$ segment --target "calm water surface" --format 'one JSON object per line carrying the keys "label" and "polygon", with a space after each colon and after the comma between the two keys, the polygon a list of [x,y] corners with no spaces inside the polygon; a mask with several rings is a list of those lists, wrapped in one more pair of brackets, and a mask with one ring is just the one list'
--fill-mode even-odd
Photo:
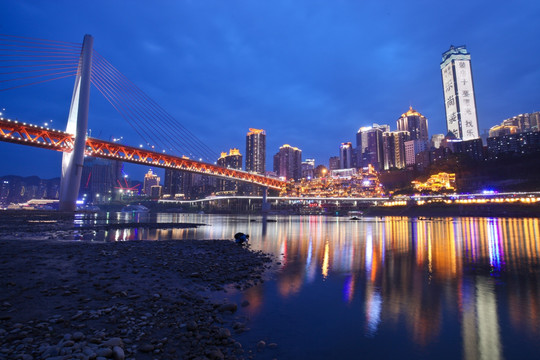
{"label": "calm water surface", "polygon": [[145,239],[231,239],[234,233],[240,231],[251,234],[251,248],[274,254],[280,263],[280,271],[270,280],[243,293],[229,294],[231,298],[249,300],[250,304],[239,313],[248,317],[251,330],[241,336],[248,340],[264,340],[277,343],[278,348],[265,350],[257,358],[299,359],[416,358],[469,359],[540,359],[540,219],[472,218],[439,218],[428,220],[400,217],[364,218],[356,222],[347,218],[312,216],[269,216],[270,222],[263,222],[261,217],[182,214],[157,214],[151,220],[161,222],[192,222],[209,224],[196,229],[152,230],[121,230],[101,234],[109,241]]}

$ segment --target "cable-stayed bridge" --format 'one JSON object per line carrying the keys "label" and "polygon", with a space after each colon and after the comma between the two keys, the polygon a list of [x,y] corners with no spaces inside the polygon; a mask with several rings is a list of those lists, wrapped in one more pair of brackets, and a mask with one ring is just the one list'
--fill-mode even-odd
{"label": "cable-stayed bridge", "polygon": [[[63,152],[60,203],[61,210],[74,210],[79,190],[83,163],[85,155],[184,171],[251,183],[268,188],[279,189],[286,185],[283,181],[239,170],[220,167],[214,164],[217,154],[134,84],[93,48],[93,37],[86,35],[82,44],[6,35],[0,34],[0,92],[7,91],[69,77],[76,77],[66,131],[61,131],[8,119],[0,118],[0,140],[8,142],[54,150]],[[152,148],[163,149],[162,152],[124,145],[114,142],[105,141],[87,136],[90,85],[95,87],[121,115],[146,144]]]}

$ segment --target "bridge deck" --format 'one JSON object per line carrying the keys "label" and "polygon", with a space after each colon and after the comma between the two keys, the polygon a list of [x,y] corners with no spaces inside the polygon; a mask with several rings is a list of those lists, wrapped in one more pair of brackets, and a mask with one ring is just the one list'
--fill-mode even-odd
{"label": "bridge deck", "polygon": [[[234,169],[225,168],[212,164],[197,161],[190,159],[123,145],[94,138],[87,138],[85,155],[145,165],[178,170],[201,174],[250,183],[274,189],[281,189],[286,183],[280,180]],[[72,151],[74,142],[73,135],[57,130],[46,128],[31,124],[0,118],[0,141],[8,142],[66,152]]]}

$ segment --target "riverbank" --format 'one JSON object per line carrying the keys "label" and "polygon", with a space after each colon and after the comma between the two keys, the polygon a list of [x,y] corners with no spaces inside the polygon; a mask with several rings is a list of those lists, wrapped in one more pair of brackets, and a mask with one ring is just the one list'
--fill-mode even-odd
{"label": "riverbank", "polygon": [[386,206],[373,206],[364,209],[364,216],[389,216],[428,217],[519,217],[523,218],[528,217],[540,217],[540,204],[445,204],[436,203],[432,204],[399,206],[388,207]]}
{"label": "riverbank", "polygon": [[252,358],[258,344],[242,344],[235,340],[235,335],[247,330],[246,320],[236,315],[237,308],[250,305],[246,301],[239,304],[225,300],[229,293],[246,289],[263,281],[263,272],[272,266],[270,257],[260,252],[254,252],[226,240],[143,241],[106,243],[17,239],[13,240],[0,240],[0,358],[15,359],[93,359],[98,358],[131,359],[239,359]]}

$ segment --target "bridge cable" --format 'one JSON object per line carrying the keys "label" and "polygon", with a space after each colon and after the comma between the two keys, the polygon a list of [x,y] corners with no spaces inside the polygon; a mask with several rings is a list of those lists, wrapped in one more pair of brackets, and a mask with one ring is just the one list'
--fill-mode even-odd
{"label": "bridge cable", "polygon": [[[140,103],[139,99],[141,99],[141,93],[142,95],[142,100],[147,104],[144,108],[145,110],[152,109],[152,112],[155,116],[156,114],[154,110],[155,106],[148,102],[149,97],[145,95],[142,91],[135,86],[120,73],[115,69],[114,73],[118,77],[120,74],[122,82],[131,88],[129,89],[135,89],[136,93],[138,99],[136,99],[137,103]],[[193,147],[194,144],[196,149],[198,144],[188,137],[183,133],[179,133],[180,136],[183,137],[186,143],[191,143]],[[171,136],[171,132],[174,128],[170,128],[169,124],[169,129],[162,132],[162,136],[166,138]],[[154,116],[155,119],[159,121],[158,125],[164,123]],[[200,146],[196,152],[201,152]],[[193,149],[187,153],[192,153]],[[158,113],[157,116],[161,116]],[[134,91],[129,91],[132,93]],[[162,126],[159,127],[162,129]]]}
{"label": "bridge cable", "polygon": [[[97,75],[93,74],[91,82],[109,102],[124,118],[128,123],[144,141],[148,144],[150,138],[150,141],[155,141],[151,134],[147,131],[143,124],[138,120],[131,115],[129,111],[129,104],[126,104],[117,94],[113,94],[110,86],[107,86],[106,81]],[[132,121],[137,122],[134,125]]]}
{"label": "bridge cable", "polygon": [[[119,87],[121,83],[122,82],[117,79],[112,79],[113,74],[112,76],[109,71],[104,70],[104,76],[111,80],[112,84],[111,86],[116,87],[114,88],[119,88],[118,91],[126,94],[128,99],[130,99],[135,102],[137,103],[138,101],[139,100],[135,99],[130,91],[124,87],[120,88]],[[139,110],[136,110],[136,113],[140,115],[142,120],[144,121],[148,116],[144,116]],[[101,69],[100,67],[102,64],[101,65],[99,61],[96,61],[95,63],[97,67]],[[171,146],[176,147],[168,141],[167,142],[169,145],[170,150],[172,150]],[[147,121],[146,122],[145,120],[144,125],[146,125]],[[168,136],[163,138],[168,139]],[[177,151],[179,150],[175,148]]]}
{"label": "bridge cable", "polygon": [[[147,95],[101,55],[94,50],[94,65],[92,71],[92,77],[93,83],[109,102],[130,124],[141,138],[149,145],[160,146],[171,151],[176,151],[192,157],[196,156],[204,158],[212,164],[217,157],[216,153]],[[82,44],[76,43],[0,34],[0,68],[8,70],[0,73],[0,92],[69,77],[77,74]],[[9,84],[14,86],[1,87],[1,84]],[[150,125],[148,120],[153,120]]]}
{"label": "bridge cable", "polygon": [[[81,45],[77,44],[0,34],[0,68],[11,70],[0,72],[0,84],[6,84],[0,87],[0,91],[5,91],[73,76],[77,73],[77,68],[80,56]],[[8,84],[13,86],[4,86]]]}
{"label": "bridge cable", "polygon": [[[92,77],[97,81],[99,81],[102,87],[100,90],[105,97],[109,100],[115,101],[117,104],[120,100],[126,106],[122,106],[122,114],[126,120],[132,119],[138,122],[139,127],[148,128],[148,122],[144,121],[144,117],[136,107],[130,106],[125,98],[121,94],[124,90],[118,87],[118,82],[110,78],[109,74],[105,73],[102,71],[99,72],[95,70],[101,70],[101,65],[98,61],[94,62],[95,67],[93,68]],[[157,140],[152,137],[152,142],[158,144],[160,140]],[[149,144],[151,143],[144,137],[142,138]],[[104,91],[106,87],[110,91]],[[130,123],[130,126],[134,127],[134,125]],[[114,90],[114,94],[110,93]],[[141,120],[140,124],[137,120]],[[148,135],[148,133],[144,132]]]}
{"label": "bridge cable", "polygon": [[165,136],[170,136],[172,132],[178,135],[186,142],[194,148],[195,152],[199,152],[206,157],[210,159],[214,156],[217,158],[212,150],[208,147],[180,123],[177,121],[154,101],[149,97],[107,61],[98,54],[98,57],[108,65],[110,71],[114,73],[117,78],[121,79],[122,82],[128,86],[132,93],[137,96],[138,102],[142,101],[146,104],[145,109],[150,109],[155,116],[153,117],[159,120],[162,125],[164,122],[168,129],[162,134]]}

